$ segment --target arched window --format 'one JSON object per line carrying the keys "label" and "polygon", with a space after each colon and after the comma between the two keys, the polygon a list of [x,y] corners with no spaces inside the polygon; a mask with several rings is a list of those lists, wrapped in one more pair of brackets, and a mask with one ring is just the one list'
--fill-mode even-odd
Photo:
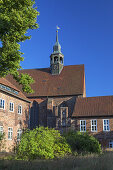
{"label": "arched window", "polygon": [[58,57],[56,55],[54,58],[54,63],[58,63]]}
{"label": "arched window", "polygon": [[63,64],[63,59],[64,58],[60,57],[60,63]]}

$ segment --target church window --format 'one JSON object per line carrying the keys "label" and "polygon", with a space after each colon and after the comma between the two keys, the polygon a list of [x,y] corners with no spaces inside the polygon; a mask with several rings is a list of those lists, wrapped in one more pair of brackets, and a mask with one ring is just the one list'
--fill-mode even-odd
{"label": "church window", "polygon": [[80,130],[81,132],[85,132],[86,130],[86,120],[80,120]]}
{"label": "church window", "polygon": [[61,126],[65,126],[64,127],[66,126],[67,115],[68,111],[68,107],[61,107]]}
{"label": "church window", "polygon": [[64,110],[62,113],[62,126],[66,126],[66,112]]}

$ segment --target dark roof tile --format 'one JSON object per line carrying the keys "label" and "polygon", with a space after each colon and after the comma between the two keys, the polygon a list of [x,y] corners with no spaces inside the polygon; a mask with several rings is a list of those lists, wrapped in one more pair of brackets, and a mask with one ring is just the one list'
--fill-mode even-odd
{"label": "dark roof tile", "polygon": [[96,116],[113,116],[113,96],[101,96],[97,97],[87,97],[83,98],[79,97],[76,99],[76,101],[73,113],[73,115],[71,116],[76,117],[81,117]]}
{"label": "dark roof tile", "polygon": [[[64,66],[63,70],[62,71],[59,75],[52,75],[50,72],[50,68],[36,69],[27,69],[19,71],[22,73],[26,73],[33,77],[33,78],[35,81],[35,83],[31,85],[32,89],[36,92],[33,94],[26,94],[27,97],[44,96],[59,96],[70,95],[74,95],[83,94],[84,76],[84,65],[71,65],[69,66]],[[20,89],[20,86],[9,76],[7,76],[7,79],[12,82]]]}

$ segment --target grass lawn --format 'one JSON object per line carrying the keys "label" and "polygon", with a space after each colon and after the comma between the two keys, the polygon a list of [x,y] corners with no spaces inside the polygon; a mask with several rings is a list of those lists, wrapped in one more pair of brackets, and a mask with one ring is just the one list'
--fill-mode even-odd
{"label": "grass lawn", "polygon": [[113,152],[108,152],[100,156],[90,155],[91,156],[86,156],[72,157],[63,159],[55,160],[35,160],[30,162],[26,161],[7,160],[0,160],[0,170],[113,170]]}

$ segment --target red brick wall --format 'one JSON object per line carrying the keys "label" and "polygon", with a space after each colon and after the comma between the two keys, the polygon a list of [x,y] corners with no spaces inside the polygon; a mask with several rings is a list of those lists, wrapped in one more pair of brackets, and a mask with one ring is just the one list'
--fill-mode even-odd
{"label": "red brick wall", "polygon": [[[77,131],[80,131],[80,120],[86,120],[86,131],[88,131],[88,133],[92,135],[98,139],[102,145],[102,146],[106,148],[107,147],[109,147],[109,141],[112,140],[113,140],[113,118],[109,117],[104,117],[100,118],[86,118],[88,119],[84,118],[80,118],[71,120],[71,128]],[[110,131],[103,131],[103,119],[109,119],[109,123]],[[92,132],[91,129],[91,120],[93,120],[96,119],[97,121],[97,132]]]}
{"label": "red brick wall", "polygon": [[[11,151],[14,146],[15,140],[17,137],[17,130],[19,129],[26,128],[28,127],[29,115],[29,103],[28,103],[10,95],[0,92],[0,98],[4,99],[5,101],[5,109],[0,109],[0,121],[3,125],[3,130],[5,134],[5,148],[2,150]],[[13,136],[12,140],[9,140],[8,137],[8,127],[12,127],[13,129]],[[9,105],[10,101],[14,103],[14,112],[9,111]],[[22,115],[18,114],[18,105],[22,105]]]}

